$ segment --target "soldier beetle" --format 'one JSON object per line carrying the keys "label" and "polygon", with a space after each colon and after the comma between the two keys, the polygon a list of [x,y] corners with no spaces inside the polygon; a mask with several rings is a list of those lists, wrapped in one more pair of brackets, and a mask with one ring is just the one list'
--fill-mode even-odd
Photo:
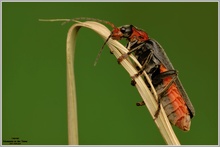
{"label": "soldier beetle", "polygon": [[[161,103],[171,124],[172,124],[184,131],[190,131],[191,120],[195,115],[195,111],[193,106],[182,84],[177,75],[177,73],[161,45],[155,40],[150,38],[146,32],[132,25],[124,25],[120,27],[117,27],[113,24],[107,21],[97,19],[89,18],[76,18],[73,20],[90,20],[104,23],[110,25],[113,29],[111,33],[103,45],[101,50],[96,59],[97,60],[100,55],[103,48],[106,43],[110,38],[114,40],[120,40],[124,38],[128,41],[126,48],[130,51],[118,58],[118,64],[130,55],[130,54],[134,54],[137,59],[142,66],[142,68],[137,67],[138,73],[132,77],[131,85],[135,85],[134,78],[142,75],[143,71],[146,71],[151,80],[154,87],[158,95],[158,109],[156,113],[155,112],[155,117],[157,117],[159,113],[160,109],[160,103]],[[143,101],[136,104],[138,106],[144,105]],[[145,78],[144,78],[146,85],[150,88],[149,84]]]}

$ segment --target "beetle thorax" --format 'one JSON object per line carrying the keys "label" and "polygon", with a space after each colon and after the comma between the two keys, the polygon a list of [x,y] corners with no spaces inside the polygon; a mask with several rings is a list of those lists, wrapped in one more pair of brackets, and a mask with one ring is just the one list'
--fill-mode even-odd
{"label": "beetle thorax", "polygon": [[141,30],[139,30],[134,27],[132,29],[132,33],[129,38],[129,41],[133,42],[134,41],[138,41],[136,42],[141,43],[148,40],[149,38],[147,33]]}

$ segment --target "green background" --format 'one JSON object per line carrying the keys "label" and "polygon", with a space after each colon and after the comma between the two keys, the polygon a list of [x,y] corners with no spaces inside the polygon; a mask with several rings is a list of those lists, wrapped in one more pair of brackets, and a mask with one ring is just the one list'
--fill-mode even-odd
{"label": "green background", "polygon": [[[164,48],[174,66],[179,72],[179,76],[196,110],[196,115],[192,120],[191,130],[185,133],[174,126],[174,130],[181,144],[209,144],[214,145],[218,144],[218,104],[217,73],[218,65],[217,61],[218,55],[218,6],[218,2],[186,3],[182,2],[170,3],[164,2],[114,3],[74,3],[52,3],[48,2],[42,3],[30,3],[2,2],[2,8],[2,86],[2,140],[9,140],[13,137],[17,137],[21,140],[29,141],[22,144],[41,145],[62,145],[68,144],[67,140],[66,75],[66,57],[65,48],[67,32],[72,23],[61,26],[61,22],[38,22],[39,18],[51,19],[60,18],[91,17],[111,21],[117,26],[132,24],[147,31],[149,36],[157,40]],[[126,71],[116,62],[116,58],[109,53],[109,48],[105,47],[96,67],[92,65],[104,41],[94,32],[82,27],[77,37],[75,69],[78,109],[79,137],[79,144],[90,145],[139,145],[152,144],[161,145],[165,143],[158,130],[146,107],[136,107],[135,103],[142,100],[135,87],[130,86],[130,78]]]}

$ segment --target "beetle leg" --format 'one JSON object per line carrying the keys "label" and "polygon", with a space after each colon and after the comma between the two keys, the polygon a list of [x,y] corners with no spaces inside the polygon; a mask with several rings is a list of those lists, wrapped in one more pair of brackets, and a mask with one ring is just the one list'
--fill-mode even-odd
{"label": "beetle leg", "polygon": [[[155,77],[154,76],[153,83],[157,82],[156,83],[169,76],[173,76],[172,80],[158,93],[157,92],[158,96],[158,107],[157,112],[156,110],[154,117],[155,115],[155,120],[158,116],[160,111],[160,101],[163,96],[167,91],[170,87],[175,81],[177,77],[177,71],[175,70],[171,70],[164,72],[160,74]],[[156,80],[158,81],[155,81]]]}
{"label": "beetle leg", "polygon": [[157,75],[152,79],[152,83],[153,85],[157,85],[162,82],[163,79],[170,76],[177,76],[178,72],[179,71],[173,70],[168,70],[170,71],[166,71]]}
{"label": "beetle leg", "polygon": [[154,115],[155,118],[153,119],[157,119],[157,118],[161,109],[160,104],[160,98],[161,98],[158,94],[158,100],[157,104],[158,102],[158,107]]}
{"label": "beetle leg", "polygon": [[135,86],[136,83],[134,79],[142,74],[143,72],[146,68],[146,67],[152,58],[153,56],[153,52],[154,51],[150,50],[151,51],[148,56],[143,65],[142,64],[142,68],[138,71],[138,73],[130,77],[132,78],[131,85]]}
{"label": "beetle leg", "polygon": [[153,56],[153,52],[154,51],[150,50],[151,51],[148,56],[143,65],[142,64],[142,68],[138,71],[138,73],[134,75],[134,78],[137,77],[143,73],[143,72],[146,68],[146,67],[152,58]]}
{"label": "beetle leg", "polygon": [[[171,71],[167,71],[160,74],[156,76],[153,80],[154,83],[156,79],[157,80],[156,83],[160,81],[164,78],[168,77],[169,76],[173,76],[172,80],[160,91],[162,92],[157,93],[158,95],[158,106],[157,110],[154,115],[155,119],[158,117],[161,107],[160,106],[160,100],[167,91],[172,84],[173,84],[177,77],[177,71],[175,70],[169,70]],[[143,101],[136,103],[137,106],[141,106],[145,105],[144,101]]]}
{"label": "beetle leg", "polygon": [[138,103],[137,101],[136,106],[141,106],[145,105],[145,102],[143,101],[139,102]]}
{"label": "beetle leg", "polygon": [[144,44],[145,43],[141,43],[141,44],[134,48],[130,50],[126,53],[121,55],[117,60],[119,64],[124,60],[122,59],[126,59],[129,55],[135,51],[140,49]]}

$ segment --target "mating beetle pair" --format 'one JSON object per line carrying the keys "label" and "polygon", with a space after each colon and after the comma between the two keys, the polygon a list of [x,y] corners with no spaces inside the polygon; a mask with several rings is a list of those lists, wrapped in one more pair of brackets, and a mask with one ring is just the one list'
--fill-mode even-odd
{"label": "mating beetle pair", "polygon": [[[74,20],[82,19],[91,20],[100,22],[111,25],[113,29],[110,35],[105,43],[111,38],[115,40],[120,40],[124,38],[128,40],[128,43],[126,47],[129,51],[118,58],[119,64],[121,61],[129,56],[129,54],[134,54],[137,59],[142,66],[142,68],[137,67],[138,73],[132,77],[131,85],[135,85],[134,78],[142,75],[143,71],[147,73],[150,78],[155,89],[158,95],[158,109],[155,115],[157,117],[160,109],[159,104],[161,103],[171,124],[172,124],[184,131],[190,131],[191,118],[196,114],[194,108],[177,75],[177,73],[169,59],[163,49],[157,41],[148,37],[148,34],[142,30],[139,29],[132,25],[126,25],[119,27],[115,27],[115,25],[107,21],[100,20],[96,19],[86,18],[77,18]],[[137,103],[138,106],[144,105],[144,101]],[[150,88],[149,84],[145,78],[144,78],[146,85]]]}

